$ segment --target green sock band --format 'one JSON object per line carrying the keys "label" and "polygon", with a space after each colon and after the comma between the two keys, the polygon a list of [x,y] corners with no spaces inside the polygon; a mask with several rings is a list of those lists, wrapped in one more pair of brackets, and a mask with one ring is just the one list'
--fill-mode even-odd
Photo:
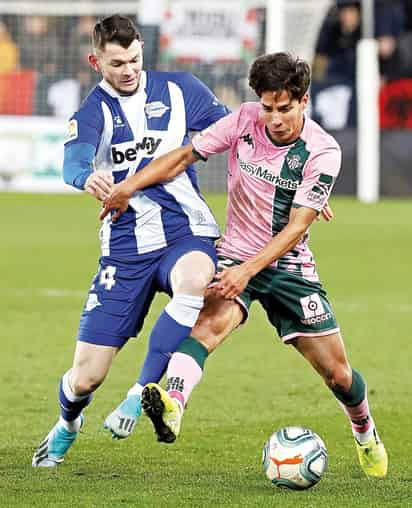
{"label": "green sock band", "polygon": [[352,368],[352,384],[348,392],[344,392],[340,390],[332,390],[337,399],[345,405],[350,407],[359,405],[365,398],[366,392],[366,386],[364,380],[362,376],[359,372]]}
{"label": "green sock band", "polygon": [[179,346],[176,351],[182,353],[186,354],[194,359],[201,369],[203,370],[205,362],[209,354],[207,348],[200,343],[193,337],[189,336],[190,337],[185,338]]}

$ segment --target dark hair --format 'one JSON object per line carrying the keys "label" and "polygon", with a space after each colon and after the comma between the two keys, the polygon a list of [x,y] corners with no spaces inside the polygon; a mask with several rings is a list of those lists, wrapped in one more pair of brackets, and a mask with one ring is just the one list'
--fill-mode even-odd
{"label": "dark hair", "polygon": [[261,56],[255,59],[251,66],[249,74],[249,85],[259,97],[266,91],[280,92],[286,90],[291,98],[300,101],[307,91],[310,84],[310,67],[308,63],[298,58],[294,58],[289,53],[280,52]]}
{"label": "dark hair", "polygon": [[128,17],[116,14],[105,18],[96,23],[92,37],[92,43],[94,48],[97,49],[104,50],[106,44],[110,42],[114,42],[127,49],[135,39],[141,41],[141,36],[139,32],[131,19]]}

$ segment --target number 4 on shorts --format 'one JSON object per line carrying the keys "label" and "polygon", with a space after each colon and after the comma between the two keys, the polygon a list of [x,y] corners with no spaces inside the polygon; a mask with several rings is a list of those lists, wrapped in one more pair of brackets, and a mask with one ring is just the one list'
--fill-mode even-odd
{"label": "number 4 on shorts", "polygon": [[116,272],[116,267],[112,266],[107,266],[107,267],[102,270],[101,270],[100,274],[99,283],[104,286],[106,290],[111,290],[115,284],[116,282],[114,277]]}

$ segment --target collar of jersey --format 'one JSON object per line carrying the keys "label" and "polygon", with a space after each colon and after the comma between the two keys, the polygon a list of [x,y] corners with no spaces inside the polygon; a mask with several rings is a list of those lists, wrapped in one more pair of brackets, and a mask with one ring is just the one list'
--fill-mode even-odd
{"label": "collar of jersey", "polygon": [[[121,99],[131,97],[131,96],[123,96],[118,93],[105,79],[102,79],[99,85],[102,89],[112,97]],[[138,93],[144,90],[146,86],[146,84],[147,76],[145,71],[141,71],[139,85],[137,90],[136,93]]]}

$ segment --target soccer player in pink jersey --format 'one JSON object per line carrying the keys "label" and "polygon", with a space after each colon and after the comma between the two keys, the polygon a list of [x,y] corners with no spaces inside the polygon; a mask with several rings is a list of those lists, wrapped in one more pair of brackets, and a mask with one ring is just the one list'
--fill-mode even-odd
{"label": "soccer player in pink jersey", "polygon": [[159,441],[173,442],[179,434],[183,412],[192,391],[202,377],[205,359],[233,330],[246,320],[252,301],[258,300],[284,343],[293,345],[312,365],[339,401],[351,424],[361,467],[368,476],[385,477],[387,470],[387,455],[370,412],[365,381],[361,374],[349,365],[338,324],[324,289],[319,281],[313,256],[308,246],[309,228],[326,204],[341,165],[341,151],[336,141],[315,122],[305,115],[310,81],[309,64],[286,53],[276,53],[258,57],[251,66],[248,82],[261,101],[242,104],[238,110],[221,119],[201,134],[194,137],[192,143],[158,158],[143,170],[119,184],[105,204],[103,215],[116,208],[115,219],[127,208],[128,200],[136,191],[160,181],[174,178],[193,162],[228,150],[228,200],[226,230],[218,246],[220,267],[191,336],[183,341],[169,362],[167,373],[167,391],[152,382],[142,392],[142,406],[154,425]]}

